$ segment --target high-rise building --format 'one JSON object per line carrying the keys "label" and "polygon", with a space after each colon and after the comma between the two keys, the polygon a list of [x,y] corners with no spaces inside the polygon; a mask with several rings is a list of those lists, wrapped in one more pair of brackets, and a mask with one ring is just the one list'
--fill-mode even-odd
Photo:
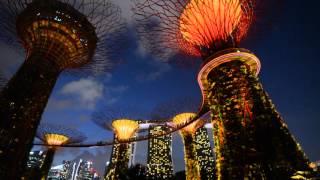
{"label": "high-rise building", "polygon": [[131,167],[135,165],[135,159],[136,149],[137,145],[136,147],[137,143],[136,142],[132,142],[131,144],[130,142],[130,146],[129,161],[129,167]]}
{"label": "high-rise building", "polygon": [[[173,177],[173,173],[172,152],[172,134],[162,136],[158,137],[149,139],[148,144],[148,156],[147,171],[147,175],[148,179],[172,179]],[[159,134],[161,134],[171,129],[168,129],[170,128],[164,126],[158,125],[153,125],[155,126],[150,126],[149,131],[149,136],[153,136]]]}
{"label": "high-rise building", "polygon": [[194,138],[196,146],[195,147],[197,156],[195,157],[197,158],[200,169],[200,171],[201,179],[206,180],[211,180],[215,179],[215,161],[213,151],[210,142],[207,130],[205,127],[203,127],[198,129],[195,133]]}
{"label": "high-rise building", "polygon": [[48,175],[47,179],[50,180],[100,180],[100,177],[96,171],[93,167],[93,162],[80,159],[79,162],[78,162],[74,160],[70,161],[63,160],[63,164],[56,166],[52,167],[49,172]]}
{"label": "high-rise building", "polygon": [[63,169],[64,165],[62,164],[52,167],[48,173],[47,180],[70,180],[66,178],[63,175]]}
{"label": "high-rise building", "polygon": [[74,178],[77,162],[75,161],[65,161],[64,159],[63,164],[62,175],[64,179],[71,179],[73,180]]}
{"label": "high-rise building", "polygon": [[44,162],[46,155],[47,154],[42,151],[31,151],[29,154],[29,155],[26,168],[25,171],[22,176],[23,178],[28,179],[40,178],[41,174],[41,172],[40,172]]}
{"label": "high-rise building", "polygon": [[76,179],[79,180],[92,180],[94,178],[95,170],[93,168],[93,163],[92,161],[88,161],[80,159],[80,160],[77,166],[76,175]]}
{"label": "high-rise building", "polygon": [[28,170],[30,168],[41,168],[42,165],[45,158],[45,153],[42,151],[31,151],[29,154],[29,158],[27,162],[27,166]]}

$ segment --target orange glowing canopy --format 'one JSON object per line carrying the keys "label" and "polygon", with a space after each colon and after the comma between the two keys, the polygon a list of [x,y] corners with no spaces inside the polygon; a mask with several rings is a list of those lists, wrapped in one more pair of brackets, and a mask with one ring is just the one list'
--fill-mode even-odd
{"label": "orange glowing canopy", "polygon": [[66,136],[59,134],[45,134],[44,138],[47,144],[50,145],[59,145],[66,144],[68,142],[69,138]]}
{"label": "orange glowing canopy", "polygon": [[132,137],[134,133],[138,130],[139,126],[138,122],[133,120],[125,119],[118,119],[120,120],[115,120],[112,122],[112,126],[114,130],[118,140],[127,140]]}
{"label": "orange glowing canopy", "polygon": [[180,17],[180,31],[182,36],[185,40],[194,45],[208,47],[215,41],[219,41],[226,40],[237,27],[243,14],[240,0],[189,0],[191,1],[187,4]]}
{"label": "orange glowing canopy", "polygon": [[[197,116],[196,115],[195,113],[183,113],[176,115],[173,119],[173,123],[178,126],[181,125],[182,125],[188,122]],[[202,124],[200,120],[196,120],[187,126],[182,129],[185,132],[192,134],[199,128]]]}

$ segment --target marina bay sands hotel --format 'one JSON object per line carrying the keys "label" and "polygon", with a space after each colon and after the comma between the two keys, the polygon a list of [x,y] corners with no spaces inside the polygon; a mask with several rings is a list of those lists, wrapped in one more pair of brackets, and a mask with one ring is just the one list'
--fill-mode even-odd
{"label": "marina bay sands hotel", "polygon": [[[150,123],[146,121],[139,123],[139,128],[133,136],[139,136],[139,133],[146,133],[150,136],[155,137],[148,139],[147,162],[147,175],[148,179],[173,179],[172,144],[172,133],[156,137],[154,136],[161,134],[163,134],[171,130],[172,126],[171,122]],[[185,170],[187,176],[196,178],[201,176],[201,179],[214,179],[214,171],[215,163],[213,149],[208,136],[208,130],[212,131],[212,125],[210,122],[210,114],[208,113],[198,119],[208,123],[203,123],[201,127],[197,127],[190,141],[184,130],[179,130],[184,144]],[[133,142],[130,144],[115,144],[112,149],[110,160],[106,168],[104,179],[116,179],[122,169],[126,169],[135,163],[136,147],[137,142]]]}

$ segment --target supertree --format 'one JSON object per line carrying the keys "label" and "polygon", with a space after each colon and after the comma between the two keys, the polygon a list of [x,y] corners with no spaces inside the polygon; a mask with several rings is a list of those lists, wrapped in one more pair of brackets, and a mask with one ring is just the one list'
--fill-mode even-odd
{"label": "supertree", "polygon": [[20,172],[26,161],[29,150],[37,128],[51,92],[60,73],[65,70],[76,71],[95,74],[109,69],[111,64],[111,60],[117,52],[114,48],[122,44],[116,40],[118,40],[125,27],[120,18],[120,10],[107,0],[92,1],[78,0],[49,0],[45,1],[39,0],[14,0],[10,1],[1,1],[0,7],[1,11],[0,33],[1,41],[19,50],[19,41],[26,52],[26,59],[20,68],[8,83],[0,94],[0,152],[0,176],[6,179],[13,179]]}
{"label": "supertree", "polygon": [[40,139],[40,140],[48,146],[46,146],[47,150],[46,153],[45,158],[39,172],[36,174],[40,176],[38,177],[24,177],[24,178],[37,180],[38,179],[46,179],[54,158],[54,156],[57,150],[59,150],[59,146],[65,144],[73,144],[83,142],[86,138],[82,133],[72,128],[68,128],[64,126],[52,124],[40,124],[38,128],[36,137]]}
{"label": "supertree", "polygon": [[[194,134],[197,129],[203,125],[200,121],[197,121],[192,123],[186,127],[180,130],[180,133],[183,139],[184,147],[185,165],[186,179],[189,180],[197,179],[201,179],[200,170],[199,164],[197,160],[196,150],[196,146],[194,138]],[[182,113],[175,116],[172,120],[174,124],[179,125],[184,123],[196,117],[196,113],[185,112],[187,113]]]}
{"label": "supertree", "polygon": [[217,179],[267,178],[272,179],[281,177],[288,178],[294,171],[307,169],[308,160],[301,148],[289,131],[281,116],[276,110],[269,97],[262,87],[257,76],[260,70],[260,61],[254,54],[247,50],[238,48],[240,42],[246,35],[255,17],[255,10],[259,8],[257,0],[170,0],[166,1],[150,0],[136,0],[135,12],[138,25],[138,31],[142,40],[153,54],[157,55],[164,60],[176,53],[182,53],[193,56],[202,56],[203,64],[198,76],[198,81],[202,91],[203,101],[200,113],[204,113],[208,108],[211,112],[214,133]]}
{"label": "supertree", "polygon": [[125,142],[134,136],[139,129],[139,120],[141,120],[141,116],[136,108],[130,107],[114,107],[112,108],[104,108],[100,109],[93,113],[92,118],[95,123],[106,130],[110,130],[114,132],[114,143],[112,149],[110,160],[110,164],[108,166],[105,171],[104,179],[112,180],[120,178],[118,177],[128,169],[129,158],[131,151],[131,143]]}

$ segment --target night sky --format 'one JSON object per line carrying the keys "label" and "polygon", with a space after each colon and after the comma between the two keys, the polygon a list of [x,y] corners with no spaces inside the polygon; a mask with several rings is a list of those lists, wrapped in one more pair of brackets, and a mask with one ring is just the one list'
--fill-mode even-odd
{"label": "night sky", "polygon": [[[160,103],[181,97],[192,97],[200,99],[201,95],[196,79],[197,74],[200,68],[200,63],[194,63],[193,67],[181,68],[161,62],[146,51],[138,40],[134,32],[134,23],[131,16],[129,0],[119,0],[115,3],[120,4],[124,16],[127,20],[130,31],[128,35],[124,50],[117,66],[111,71],[99,77],[78,77],[62,74],[58,80],[42,118],[42,122],[48,122],[73,127],[86,134],[88,143],[103,140],[108,140],[112,139],[112,133],[103,129],[92,122],[91,116],[93,112],[102,108],[128,106],[137,106],[141,111],[141,115],[147,118],[151,110]],[[314,4],[310,2],[295,0],[281,2],[281,7],[275,7],[278,15],[268,24],[256,23],[260,26],[254,29],[264,29],[260,32],[252,31],[252,37],[245,40],[241,46],[252,51],[260,58],[262,65],[260,76],[264,88],[269,94],[276,106],[288,125],[291,132],[296,138],[312,161],[320,160],[320,146],[318,138],[320,137],[320,113],[319,109],[320,95],[320,75],[319,68],[320,64],[318,55],[320,48],[320,39],[318,33],[320,28],[318,8],[320,4]],[[58,165],[64,160],[71,160],[77,158],[83,158],[94,161],[96,168],[103,174],[104,164],[109,158],[111,147],[101,147],[97,148],[86,148],[76,149],[68,148],[62,149],[57,153],[54,164]],[[0,42],[0,70],[9,79],[14,73],[24,60],[24,54]],[[173,153],[175,172],[184,168],[182,144],[179,135],[175,133],[173,143]],[[147,142],[139,142],[136,161],[140,163],[145,163]],[[33,149],[41,149],[40,146]]]}

